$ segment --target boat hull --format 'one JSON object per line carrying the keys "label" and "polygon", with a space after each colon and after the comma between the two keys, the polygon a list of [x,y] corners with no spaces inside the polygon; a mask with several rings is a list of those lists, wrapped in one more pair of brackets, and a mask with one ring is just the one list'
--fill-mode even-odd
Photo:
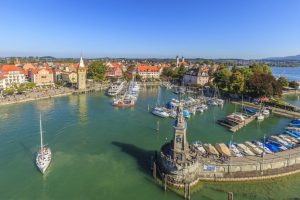
{"label": "boat hull", "polygon": [[36,165],[39,170],[43,175],[45,172],[49,166],[51,162],[51,152],[50,148],[45,148],[44,146],[44,151],[42,154],[41,149],[38,153],[36,159]]}

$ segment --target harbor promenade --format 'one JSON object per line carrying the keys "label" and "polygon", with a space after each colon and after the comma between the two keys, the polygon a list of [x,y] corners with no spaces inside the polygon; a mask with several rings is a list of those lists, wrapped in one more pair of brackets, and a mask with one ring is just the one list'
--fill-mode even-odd
{"label": "harbor promenade", "polygon": [[31,101],[39,100],[44,99],[57,97],[69,95],[73,94],[74,90],[74,89],[64,87],[61,87],[57,88],[53,88],[49,89],[41,90],[36,89],[22,94],[17,94],[11,95],[4,97],[0,98],[0,106],[5,105],[20,103]]}

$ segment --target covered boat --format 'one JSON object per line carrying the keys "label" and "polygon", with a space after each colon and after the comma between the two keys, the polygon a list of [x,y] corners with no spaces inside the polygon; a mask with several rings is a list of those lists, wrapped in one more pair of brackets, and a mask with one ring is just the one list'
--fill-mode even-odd
{"label": "covered boat", "polygon": [[134,106],[134,102],[135,104],[134,100],[130,99],[124,99],[120,98],[118,99],[114,99],[112,105],[112,106],[117,107],[130,107]]}
{"label": "covered boat", "polygon": [[231,157],[231,153],[227,146],[223,143],[218,143],[214,145],[216,146],[215,147],[220,154],[227,157]]}
{"label": "covered boat", "polygon": [[258,111],[257,110],[247,107],[242,107],[243,110],[249,113],[254,114]]}
{"label": "covered boat", "polygon": [[204,144],[203,146],[208,153],[212,155],[219,156],[219,152],[217,151],[213,145],[209,144]]}

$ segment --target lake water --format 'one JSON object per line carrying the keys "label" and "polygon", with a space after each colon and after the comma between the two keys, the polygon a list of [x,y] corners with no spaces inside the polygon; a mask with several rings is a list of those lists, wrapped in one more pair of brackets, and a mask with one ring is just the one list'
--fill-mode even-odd
{"label": "lake water", "polygon": [[271,67],[273,75],[276,77],[284,76],[285,77],[290,81],[300,81],[300,67]]}
{"label": "lake water", "polygon": [[[165,141],[171,139],[173,134],[172,119],[159,119],[148,112],[148,105],[154,105],[157,100],[157,88],[149,88],[142,91],[135,107],[131,109],[119,109],[111,106],[111,100],[102,93],[63,97],[20,104],[0,107],[0,199],[37,199],[41,200],[56,199],[106,199],[113,200],[128,199],[132,200],[137,199],[150,200],[155,199],[174,200],[182,198],[169,191],[165,193],[152,179],[150,169],[150,159],[153,151],[158,150]],[[201,183],[198,190],[192,194],[192,199],[227,199],[227,192],[231,191],[235,193],[234,199],[290,199],[300,197],[300,175],[295,175],[290,177],[261,182],[237,183]],[[223,142],[228,142],[232,134],[214,122],[229,113],[240,108],[227,103],[223,108],[213,107],[203,114],[198,114],[187,121],[188,125],[188,141],[199,140],[212,143]],[[282,132],[284,127],[288,123],[288,119],[272,116],[261,123],[253,122],[238,132],[234,134],[234,141],[239,142],[248,140],[261,139],[263,135]],[[44,140],[51,148],[53,155],[52,163],[44,176],[36,169],[34,162],[35,156],[39,146],[39,115],[41,111],[44,131]],[[160,103],[174,96],[168,91],[162,90],[160,97]],[[160,126],[159,133],[155,130],[158,119]]]}

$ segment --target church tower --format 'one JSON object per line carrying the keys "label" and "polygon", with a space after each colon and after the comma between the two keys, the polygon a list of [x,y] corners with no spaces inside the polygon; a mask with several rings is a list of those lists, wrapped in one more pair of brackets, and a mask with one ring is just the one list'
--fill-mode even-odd
{"label": "church tower", "polygon": [[80,90],[85,90],[86,88],[86,69],[84,65],[83,59],[81,56],[80,61],[77,72],[77,89]]}
{"label": "church tower", "polygon": [[183,108],[181,104],[180,104],[177,109],[177,118],[175,122],[174,129],[174,136],[172,145],[171,149],[172,148],[173,159],[178,161],[181,162],[185,162],[186,160],[187,154],[188,156],[189,146],[186,137],[186,123],[183,114]]}

